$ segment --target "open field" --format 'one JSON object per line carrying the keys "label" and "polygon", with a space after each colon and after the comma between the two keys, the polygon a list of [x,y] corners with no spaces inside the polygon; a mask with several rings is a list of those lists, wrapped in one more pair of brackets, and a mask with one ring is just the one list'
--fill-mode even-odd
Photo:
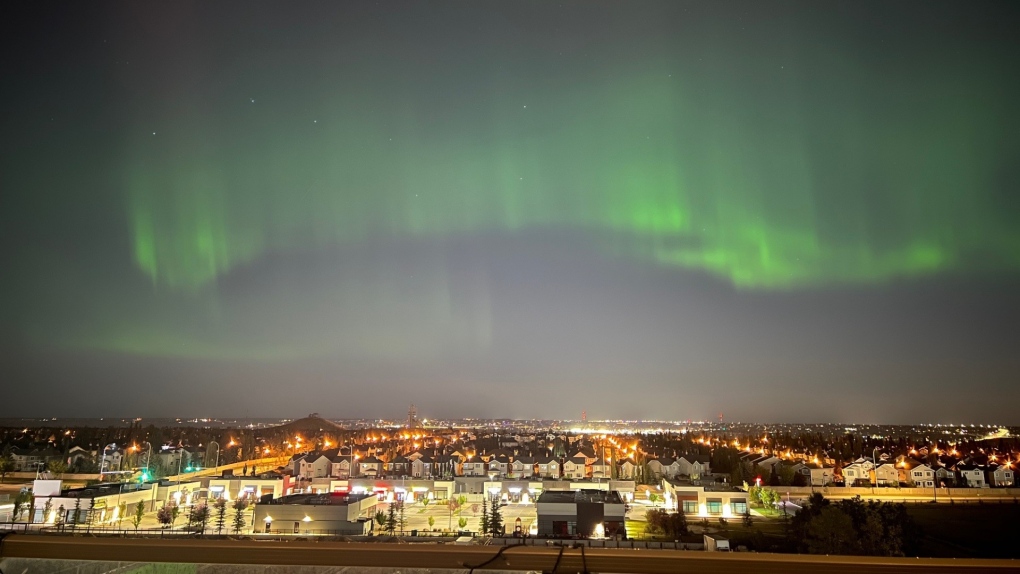
{"label": "open field", "polygon": [[925,533],[921,551],[923,556],[944,557],[1020,558],[1020,547],[1017,543],[1017,533],[1020,529],[1020,503],[992,504],[943,505],[908,505],[908,512]]}

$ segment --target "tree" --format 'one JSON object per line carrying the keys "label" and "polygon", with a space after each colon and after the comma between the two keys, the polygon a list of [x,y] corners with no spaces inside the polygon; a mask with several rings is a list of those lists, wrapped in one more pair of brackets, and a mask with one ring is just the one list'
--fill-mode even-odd
{"label": "tree", "polygon": [[435,519],[433,516],[429,516],[428,519],[428,523],[430,531],[434,529]]}
{"label": "tree", "polygon": [[81,519],[81,500],[79,496],[75,501],[75,505],[73,509],[72,518],[72,523],[74,528],[76,528]]}
{"label": "tree", "polygon": [[657,504],[660,498],[658,494],[653,492],[649,492],[648,497],[649,502],[653,505],[653,506]]}
{"label": "tree", "polygon": [[248,505],[247,499],[243,497],[239,497],[234,502],[232,506],[235,512],[232,523],[232,529],[235,534],[239,534],[246,526],[245,515],[245,511]]}
{"label": "tree", "polygon": [[0,456],[0,483],[3,483],[6,475],[14,470],[14,460],[9,450],[5,450]]}
{"label": "tree", "polygon": [[227,501],[223,498],[218,498],[215,504],[216,512],[216,522],[217,534],[221,534],[226,525],[226,509]]}
{"label": "tree", "polygon": [[449,513],[449,527],[452,531],[452,518],[455,513],[459,513],[459,505],[456,498],[448,498],[447,505]]}
{"label": "tree", "polygon": [[157,511],[156,516],[157,520],[159,521],[163,528],[165,528],[171,525],[173,521],[173,514],[170,504],[165,504]]}
{"label": "tree", "polygon": [[180,509],[179,505],[175,502],[170,505],[171,519],[171,526],[172,528],[178,518],[180,513]]}
{"label": "tree", "polygon": [[14,500],[14,521],[20,520],[23,514],[29,513],[28,522],[31,522],[31,513],[29,511],[33,503],[33,498],[31,492],[24,490],[17,494]]}
{"label": "tree", "polygon": [[122,522],[127,512],[127,502],[122,502],[117,506],[118,510],[117,514],[118,520],[118,528],[120,528]]}
{"label": "tree", "polygon": [[145,505],[144,501],[139,500],[135,506],[134,513],[132,517],[132,524],[135,530],[138,530],[144,516],[145,510]]}
{"label": "tree", "polygon": [[395,504],[391,503],[387,509],[387,517],[385,527],[385,531],[392,535],[395,533],[398,523]]}
{"label": "tree", "polygon": [[775,505],[780,501],[781,497],[779,493],[770,487],[758,486],[751,486],[748,491],[751,501],[764,508],[774,509]]}
{"label": "tree", "polygon": [[483,534],[488,535],[490,527],[489,507],[483,504],[482,509],[482,515],[480,521],[480,530]]}
{"label": "tree", "polygon": [[377,511],[375,515],[375,522],[377,523],[380,530],[383,530],[386,523],[387,517],[385,513],[381,511]]}
{"label": "tree", "polygon": [[785,464],[777,464],[777,470],[776,474],[780,485],[784,486],[788,486],[792,485],[795,477],[798,474],[792,466]]}
{"label": "tree", "polygon": [[397,524],[400,530],[400,533],[403,534],[405,529],[407,525],[407,521],[405,517],[405,504],[403,500],[399,500],[396,502],[397,506]]}
{"label": "tree", "polygon": [[491,507],[489,519],[489,529],[492,536],[497,537],[503,535],[503,521],[499,499],[494,497],[491,502]]}
{"label": "tree", "polygon": [[816,492],[808,501],[804,508],[791,521],[790,540],[803,552],[815,553],[868,555],[877,556],[901,556],[915,553],[920,539],[920,533],[903,504],[872,502],[865,503],[860,497],[831,503]]}
{"label": "tree", "polygon": [[845,513],[837,508],[830,506],[822,509],[818,515],[811,519],[807,527],[804,542],[807,552],[814,554],[841,554],[846,555],[859,553],[859,545],[853,525],[852,519]]}
{"label": "tree", "polygon": [[47,468],[51,473],[55,475],[60,476],[67,472],[68,466],[65,460],[59,459],[48,461]]}
{"label": "tree", "polygon": [[460,530],[464,530],[467,526],[468,524],[468,519],[465,517],[460,517],[458,521],[458,525],[460,529]]}
{"label": "tree", "polygon": [[95,522],[96,516],[96,501],[94,497],[89,500],[90,502],[89,507],[86,514],[86,518],[87,532],[89,532],[92,526]]}
{"label": "tree", "polygon": [[422,509],[418,512],[420,513],[424,513],[426,511],[430,501],[427,497],[423,497],[421,501],[422,505]]}
{"label": "tree", "polygon": [[681,535],[686,535],[689,531],[685,516],[682,512],[670,513],[663,509],[649,509],[646,513],[646,532],[651,535],[659,535],[674,539],[679,539]]}
{"label": "tree", "polygon": [[205,503],[201,503],[192,507],[189,519],[189,529],[194,532],[198,532],[204,534],[207,524],[209,516],[209,508]]}

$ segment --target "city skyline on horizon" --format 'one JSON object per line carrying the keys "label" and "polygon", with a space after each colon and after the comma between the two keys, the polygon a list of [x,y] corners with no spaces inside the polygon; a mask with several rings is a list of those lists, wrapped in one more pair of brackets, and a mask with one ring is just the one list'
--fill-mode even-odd
{"label": "city skyline on horizon", "polygon": [[[585,421],[591,426],[601,423],[667,424],[679,428],[670,430],[674,432],[684,425],[703,426],[748,425],[766,426],[773,425],[783,426],[804,425],[812,426],[881,427],[897,427],[901,426],[943,428],[976,428],[995,429],[1020,427],[1020,422],[1001,421],[997,422],[981,421],[917,421],[869,422],[861,420],[852,421],[792,420],[785,421],[763,420],[698,419],[694,418],[665,419],[645,418],[634,419],[610,418],[504,417],[453,416],[443,417],[423,416],[419,420],[439,423],[476,421],[486,423],[504,421],[512,423],[542,422],[559,423],[579,423],[575,427],[559,430],[579,430],[598,431],[607,429],[584,428]],[[407,417],[347,416],[331,416],[318,413],[310,413],[304,416],[289,417],[244,415],[236,416],[126,416],[85,417],[29,416],[0,416],[0,427],[6,422],[19,421],[23,422],[102,421],[118,421],[125,424],[140,423],[145,426],[148,421],[176,421],[181,424],[199,425],[212,422],[225,424],[249,421],[270,422],[284,425],[295,421],[316,417],[333,422],[377,422],[391,428],[406,428]],[[425,428],[445,428],[441,425],[434,426],[423,423]],[[466,426],[462,428],[484,428]]]}

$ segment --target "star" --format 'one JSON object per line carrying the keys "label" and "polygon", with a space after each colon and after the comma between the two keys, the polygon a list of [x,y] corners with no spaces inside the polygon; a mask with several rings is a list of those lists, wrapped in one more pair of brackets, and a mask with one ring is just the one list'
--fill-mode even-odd
{"label": "star", "polygon": [[522,107],[526,109],[527,107],[527,105],[525,105]]}
{"label": "star", "polygon": [[253,103],[255,103],[255,99],[254,98],[250,98],[250,102]]}
{"label": "star", "polygon": [[156,134],[155,130],[153,133],[152,131],[152,135],[156,135]]}
{"label": "star", "polygon": [[313,120],[313,123],[317,123],[317,120]]}

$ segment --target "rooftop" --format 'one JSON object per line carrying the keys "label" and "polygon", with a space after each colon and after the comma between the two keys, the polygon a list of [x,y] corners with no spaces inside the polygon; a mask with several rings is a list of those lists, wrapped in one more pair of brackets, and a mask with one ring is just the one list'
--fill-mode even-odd
{"label": "rooftop", "polygon": [[358,494],[331,493],[327,494],[295,494],[286,496],[271,500],[264,504],[279,505],[314,505],[318,506],[333,505],[345,505],[357,502],[375,495],[373,494]]}
{"label": "rooftop", "polygon": [[584,490],[567,491],[547,490],[542,492],[537,501],[539,503],[593,503],[616,504],[623,504],[623,501],[618,493],[614,491],[606,491],[590,489],[582,489]]}

